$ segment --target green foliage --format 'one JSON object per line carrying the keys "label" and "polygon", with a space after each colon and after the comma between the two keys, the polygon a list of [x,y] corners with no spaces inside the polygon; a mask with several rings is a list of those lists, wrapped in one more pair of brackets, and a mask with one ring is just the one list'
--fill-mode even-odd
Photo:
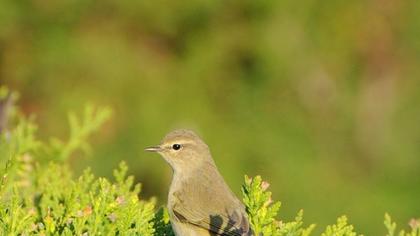
{"label": "green foliage", "polygon": [[[63,165],[52,163],[46,167],[35,170],[33,182],[28,186],[22,188],[16,187],[9,197],[1,195],[0,226],[1,235],[35,234],[52,235],[82,235],[86,233],[90,235],[152,235],[154,231],[152,221],[154,214],[155,201],[140,200],[138,196],[140,189],[139,185],[133,186],[133,178],[125,176],[127,168],[123,162],[115,174],[115,181],[112,182],[103,178],[95,178],[88,169],[77,180],[73,180],[69,170]],[[33,191],[27,191],[31,186]]]}
{"label": "green foliage", "polygon": [[410,228],[411,228],[410,232],[406,232],[403,230],[399,231],[399,233],[397,234],[395,233],[396,229],[397,226],[395,222],[392,222],[392,220],[389,214],[385,214],[385,219],[384,224],[388,231],[386,236],[420,236],[420,219],[411,219],[409,223]]}
{"label": "green foliage", "polygon": [[256,177],[252,179],[245,175],[245,184],[242,188],[243,197],[243,201],[246,206],[246,210],[249,217],[250,223],[256,235],[260,235],[261,233],[264,235],[274,235],[277,229],[277,223],[274,218],[281,206],[280,202],[272,203],[271,192],[266,191],[269,185],[267,182],[263,182],[260,176],[256,176]]}
{"label": "green foliage", "polygon": [[109,118],[111,114],[111,110],[107,107],[95,110],[93,106],[87,105],[84,111],[83,117],[80,121],[77,117],[75,113],[71,112],[69,113],[68,118],[70,125],[70,136],[68,141],[64,142],[56,138],[52,138],[50,141],[50,145],[46,146],[46,150],[49,156],[53,158],[57,158],[60,160],[66,160],[75,150],[81,149],[86,152],[90,152],[90,147],[86,139],[94,132],[99,129],[104,122]]}
{"label": "green foliage", "polygon": [[[109,108],[95,109],[91,106],[87,106],[82,120],[70,113],[69,120],[71,129],[69,141],[65,142],[54,139],[47,143],[36,138],[37,127],[32,118],[25,118],[13,107],[8,107],[13,111],[8,114],[12,127],[0,133],[0,162],[4,167],[0,171],[0,235],[150,235],[173,236],[168,211],[163,207],[156,211],[154,199],[146,200],[139,197],[141,190],[140,184],[135,184],[133,176],[127,176],[128,168],[123,161],[115,171],[113,180],[94,176],[88,168],[80,177],[74,178],[65,161],[77,150],[88,150],[87,138],[105,122],[110,114]],[[245,182],[242,188],[243,199],[251,226],[255,235],[272,236],[310,236],[315,227],[314,223],[305,228],[303,221],[303,211],[299,211],[295,219],[289,222],[284,222],[277,219],[281,204],[272,200],[270,191],[266,191],[270,185],[259,176],[252,178],[245,176]],[[346,216],[339,217],[336,224],[327,227],[321,236],[357,236],[352,225],[348,225]],[[420,220],[410,220],[411,232],[400,231],[399,236],[420,236]],[[388,231],[387,236],[395,236],[396,224],[392,222],[389,215],[385,215],[385,225]]]}
{"label": "green foliage", "polygon": [[321,236],[357,236],[358,234],[353,231],[354,229],[355,228],[351,225],[348,225],[346,216],[342,216],[337,219],[337,223],[331,226],[327,226],[327,227],[324,233],[321,234]]}
{"label": "green foliage", "polygon": [[156,212],[156,213],[153,221],[156,232],[155,236],[156,235],[165,236],[174,236],[174,234],[171,227],[168,211],[166,208],[162,207]]}
{"label": "green foliage", "polygon": [[132,176],[127,176],[127,166],[123,162],[114,173],[114,182],[103,178],[97,178],[87,169],[82,176],[76,179],[72,179],[72,174],[64,161],[76,150],[81,149],[86,150],[88,146],[86,141],[89,135],[100,127],[109,118],[110,110],[106,108],[94,110],[92,106],[87,106],[81,121],[73,114],[69,115],[71,131],[69,141],[63,142],[56,139],[48,143],[37,140],[36,135],[37,128],[32,119],[21,118],[23,116],[7,117],[13,121],[16,117],[16,126],[8,131],[2,132],[0,142],[1,151],[0,158],[5,168],[1,171],[0,200],[0,235],[118,235],[153,235],[155,231],[153,225],[155,206],[155,200],[146,201],[139,198],[140,184],[134,185],[134,180]]}
{"label": "green foliage", "polygon": [[[285,223],[276,219],[279,210],[281,205],[280,202],[273,203],[271,196],[271,192],[267,191],[269,184],[266,182],[259,176],[252,178],[245,176],[245,183],[242,187],[243,201],[245,205],[249,220],[255,234],[255,235],[274,236],[310,236],[316,225],[312,224],[308,227],[303,227],[303,210],[299,211],[297,215],[293,221]],[[348,224],[348,220],[346,216],[342,216],[337,219],[336,224],[327,226],[321,236],[356,236],[361,235],[354,232],[354,227]],[[411,228],[411,232],[407,233],[402,230],[397,236],[420,236],[420,219],[416,220],[412,219],[409,224]],[[395,236],[396,224],[392,222],[390,217],[387,213],[385,216],[385,225],[388,231],[387,236]]]}
{"label": "green foliage", "polygon": [[283,222],[276,219],[281,203],[277,202],[273,203],[271,196],[271,192],[267,191],[269,184],[266,182],[259,176],[252,178],[245,176],[245,183],[242,187],[243,199],[248,215],[249,220],[255,235],[274,236],[309,236],[315,227],[314,223],[307,227],[303,227],[303,210],[299,211],[294,221],[288,222]]}
{"label": "green foliage", "polygon": [[315,224],[311,224],[310,226],[306,228],[302,227],[303,225],[303,210],[302,210],[300,211],[299,211],[297,216],[296,216],[294,221],[280,224],[278,229],[277,230],[277,235],[282,236],[306,236],[310,235],[312,231],[315,227]]}

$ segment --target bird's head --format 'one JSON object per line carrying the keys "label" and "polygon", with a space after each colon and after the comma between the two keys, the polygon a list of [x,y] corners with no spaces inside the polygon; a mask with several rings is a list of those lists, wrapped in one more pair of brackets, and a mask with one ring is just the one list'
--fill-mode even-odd
{"label": "bird's head", "polygon": [[188,130],[175,130],[166,135],[161,142],[161,144],[156,146],[150,147],[145,149],[146,151],[155,152],[159,153],[171,166],[176,172],[184,172],[193,169],[197,167],[206,162],[213,163],[209,150],[208,146],[201,140],[201,138],[192,131]]}

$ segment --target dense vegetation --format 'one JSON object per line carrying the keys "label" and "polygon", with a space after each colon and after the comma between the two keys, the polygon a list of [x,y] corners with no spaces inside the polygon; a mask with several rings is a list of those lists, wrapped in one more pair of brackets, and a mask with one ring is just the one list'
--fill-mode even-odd
{"label": "dense vegetation", "polygon": [[[36,136],[37,126],[31,118],[25,118],[10,102],[6,105],[2,104],[0,112],[1,119],[6,117],[10,125],[2,130],[0,141],[0,159],[2,166],[0,174],[0,235],[169,235],[173,235],[165,208],[157,208],[155,199],[145,199],[141,197],[141,185],[135,183],[133,176],[127,176],[127,166],[123,161],[115,171],[113,180],[94,176],[88,167],[81,176],[75,178],[67,164],[67,159],[78,150],[89,152],[90,148],[86,139],[105,122],[111,113],[108,108],[95,109],[88,105],[80,118],[73,113],[69,113],[70,137],[65,142],[54,138],[47,142],[41,141]],[[309,236],[316,225],[304,226],[302,210],[292,222],[279,221],[277,216],[281,203],[272,201],[271,192],[267,191],[269,184],[263,181],[259,175],[254,178],[245,177],[245,182],[242,187],[242,195],[251,225],[256,235],[297,236]],[[348,224],[346,216],[341,216],[332,226],[327,226],[321,236],[356,236],[353,226]],[[420,220],[410,221],[411,231],[407,233],[401,231],[398,236],[420,236]],[[385,223],[388,232],[387,236],[395,236],[396,226],[386,214]],[[0,97],[2,101],[15,99],[15,94],[9,94],[5,88],[0,88]]]}

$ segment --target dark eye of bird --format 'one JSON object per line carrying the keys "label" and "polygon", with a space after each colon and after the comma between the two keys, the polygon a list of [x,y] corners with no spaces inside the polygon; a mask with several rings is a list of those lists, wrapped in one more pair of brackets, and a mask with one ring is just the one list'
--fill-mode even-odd
{"label": "dark eye of bird", "polygon": [[181,145],[179,144],[173,144],[172,147],[174,150],[179,150],[181,147]]}

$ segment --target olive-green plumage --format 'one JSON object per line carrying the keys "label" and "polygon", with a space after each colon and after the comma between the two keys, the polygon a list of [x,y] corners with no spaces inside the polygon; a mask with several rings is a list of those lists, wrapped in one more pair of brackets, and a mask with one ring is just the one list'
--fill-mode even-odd
{"label": "olive-green plumage", "polygon": [[220,235],[233,236],[252,235],[250,230],[244,207],[231,191],[220,174],[211,156],[208,146],[194,133],[188,130],[177,130],[166,135],[159,146],[148,148],[145,150],[157,152],[163,156],[166,161],[170,164],[173,170],[173,176],[168,197],[168,208],[173,229],[177,236],[199,236]]}

